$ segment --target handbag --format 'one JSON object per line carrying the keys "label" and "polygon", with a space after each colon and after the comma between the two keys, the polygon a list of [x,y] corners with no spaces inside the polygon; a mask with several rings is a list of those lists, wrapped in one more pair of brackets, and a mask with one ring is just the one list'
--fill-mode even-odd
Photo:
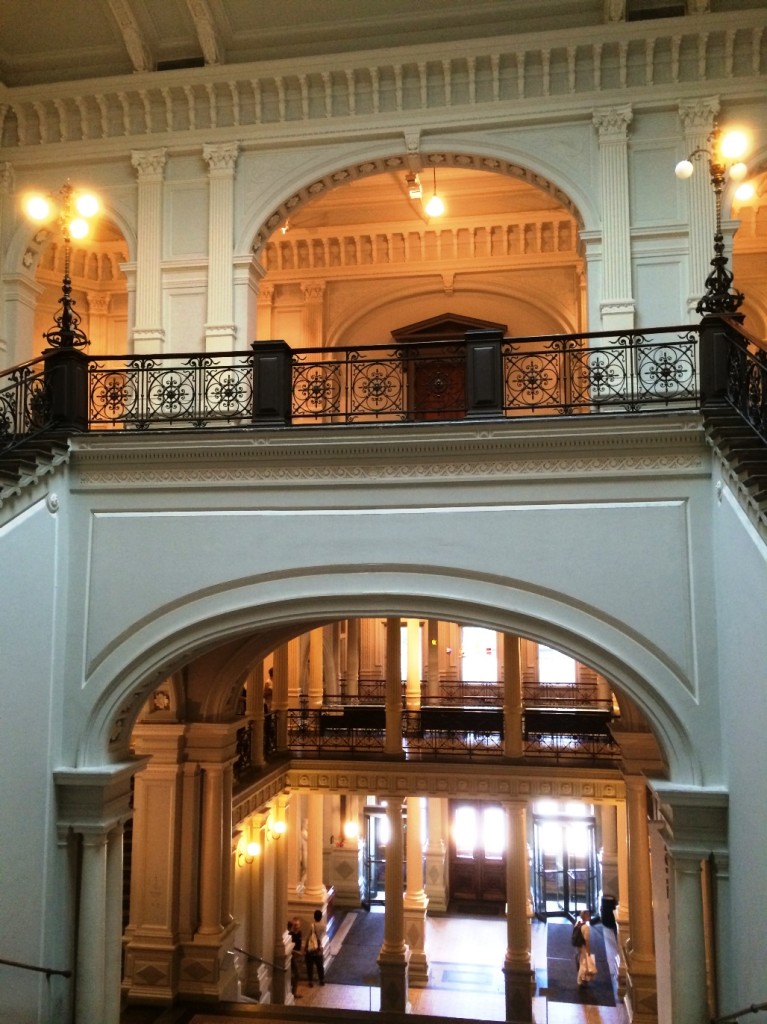
{"label": "handbag", "polygon": [[597,968],[594,954],[588,954],[587,961],[587,973],[590,975],[597,975]]}
{"label": "handbag", "polygon": [[313,925],[312,929],[307,940],[306,951],[310,953],[314,953],[318,951],[319,947],[319,940]]}

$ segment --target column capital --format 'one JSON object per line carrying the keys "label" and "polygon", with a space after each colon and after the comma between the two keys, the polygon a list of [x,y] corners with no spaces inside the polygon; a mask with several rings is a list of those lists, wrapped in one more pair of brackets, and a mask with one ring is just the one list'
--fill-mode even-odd
{"label": "column capital", "polygon": [[633,110],[630,104],[595,110],[591,122],[598,131],[600,144],[607,142],[625,142],[628,134],[628,126],[633,118]]}
{"label": "column capital", "polygon": [[58,825],[60,829],[70,828],[77,832],[94,834],[107,833],[116,825],[131,817],[130,796],[131,779],[135,773],[144,769],[150,759],[140,756],[129,762],[97,767],[68,769],[62,768],[54,770],[54,780],[58,797]]}
{"label": "column capital", "polygon": [[138,175],[139,180],[153,181],[162,181],[167,159],[167,152],[165,148],[147,150],[135,150],[131,152],[131,162]]}
{"label": "column capital", "polygon": [[711,131],[714,119],[720,110],[720,102],[718,96],[680,102],[678,106],[679,116],[685,131],[703,131],[707,133]]}
{"label": "column capital", "polygon": [[227,144],[207,144],[203,146],[203,157],[206,162],[211,173],[224,171],[233,174],[240,149],[239,143],[235,142]]}
{"label": "column capital", "polygon": [[712,852],[726,851],[728,846],[728,817],[729,795],[724,789],[678,786],[658,780],[649,782],[654,795],[657,813],[661,822],[661,835],[671,854],[676,858],[705,859]]}

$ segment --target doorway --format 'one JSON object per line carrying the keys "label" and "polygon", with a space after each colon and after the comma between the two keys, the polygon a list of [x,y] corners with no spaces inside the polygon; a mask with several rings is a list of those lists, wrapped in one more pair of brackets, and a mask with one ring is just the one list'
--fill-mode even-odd
{"label": "doorway", "polygon": [[363,890],[361,894],[361,903],[367,910],[372,905],[382,905],[385,901],[385,882],[386,850],[390,829],[385,807],[378,805],[366,805],[363,809],[364,826],[363,849]]}
{"label": "doorway", "polygon": [[503,806],[478,802],[451,801],[450,806],[450,844],[449,881],[450,906],[459,910],[462,903],[480,908],[504,907],[506,898],[506,818]]}
{"label": "doorway", "polygon": [[534,850],[533,893],[535,914],[541,921],[553,917],[565,917],[573,921],[582,910],[595,910],[599,886],[595,834],[595,818],[589,816],[547,815],[535,814],[533,819],[534,835]]}

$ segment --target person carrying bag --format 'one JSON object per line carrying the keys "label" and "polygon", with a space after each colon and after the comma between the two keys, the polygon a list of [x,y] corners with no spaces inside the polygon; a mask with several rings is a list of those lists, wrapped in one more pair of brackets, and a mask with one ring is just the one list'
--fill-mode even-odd
{"label": "person carrying bag", "polygon": [[313,988],[313,977],[315,967],[320,985],[325,985],[323,942],[326,928],[322,922],[322,913],[319,909],[314,911],[314,918],[305,945],[305,956],[308,984]]}

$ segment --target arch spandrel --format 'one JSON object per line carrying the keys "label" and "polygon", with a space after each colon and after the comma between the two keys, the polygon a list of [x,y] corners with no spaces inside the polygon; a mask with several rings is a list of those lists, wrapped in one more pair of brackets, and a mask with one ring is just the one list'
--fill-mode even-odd
{"label": "arch spandrel", "polygon": [[524,611],[531,594],[474,580],[465,599],[443,596],[467,583],[466,579],[430,576],[428,591],[421,575],[410,573],[375,574],[345,570],[311,577],[298,577],[237,590],[238,601],[222,614],[220,594],[197,598],[183,609],[175,608],[153,618],[114,648],[88,681],[87,688],[97,694],[79,743],[77,767],[94,766],[126,758],[132,727],[148,696],[166,676],[197,654],[223,644],[230,645],[234,660],[220,677],[221,687],[231,686],[232,673],[321,621],[344,618],[394,615],[427,617],[478,625],[548,643],[596,669],[632,699],[650,724],[668,766],[671,779],[681,784],[698,785],[707,782],[693,736],[664,695],[680,685],[667,665],[617,626],[553,597],[536,600],[534,613]]}

